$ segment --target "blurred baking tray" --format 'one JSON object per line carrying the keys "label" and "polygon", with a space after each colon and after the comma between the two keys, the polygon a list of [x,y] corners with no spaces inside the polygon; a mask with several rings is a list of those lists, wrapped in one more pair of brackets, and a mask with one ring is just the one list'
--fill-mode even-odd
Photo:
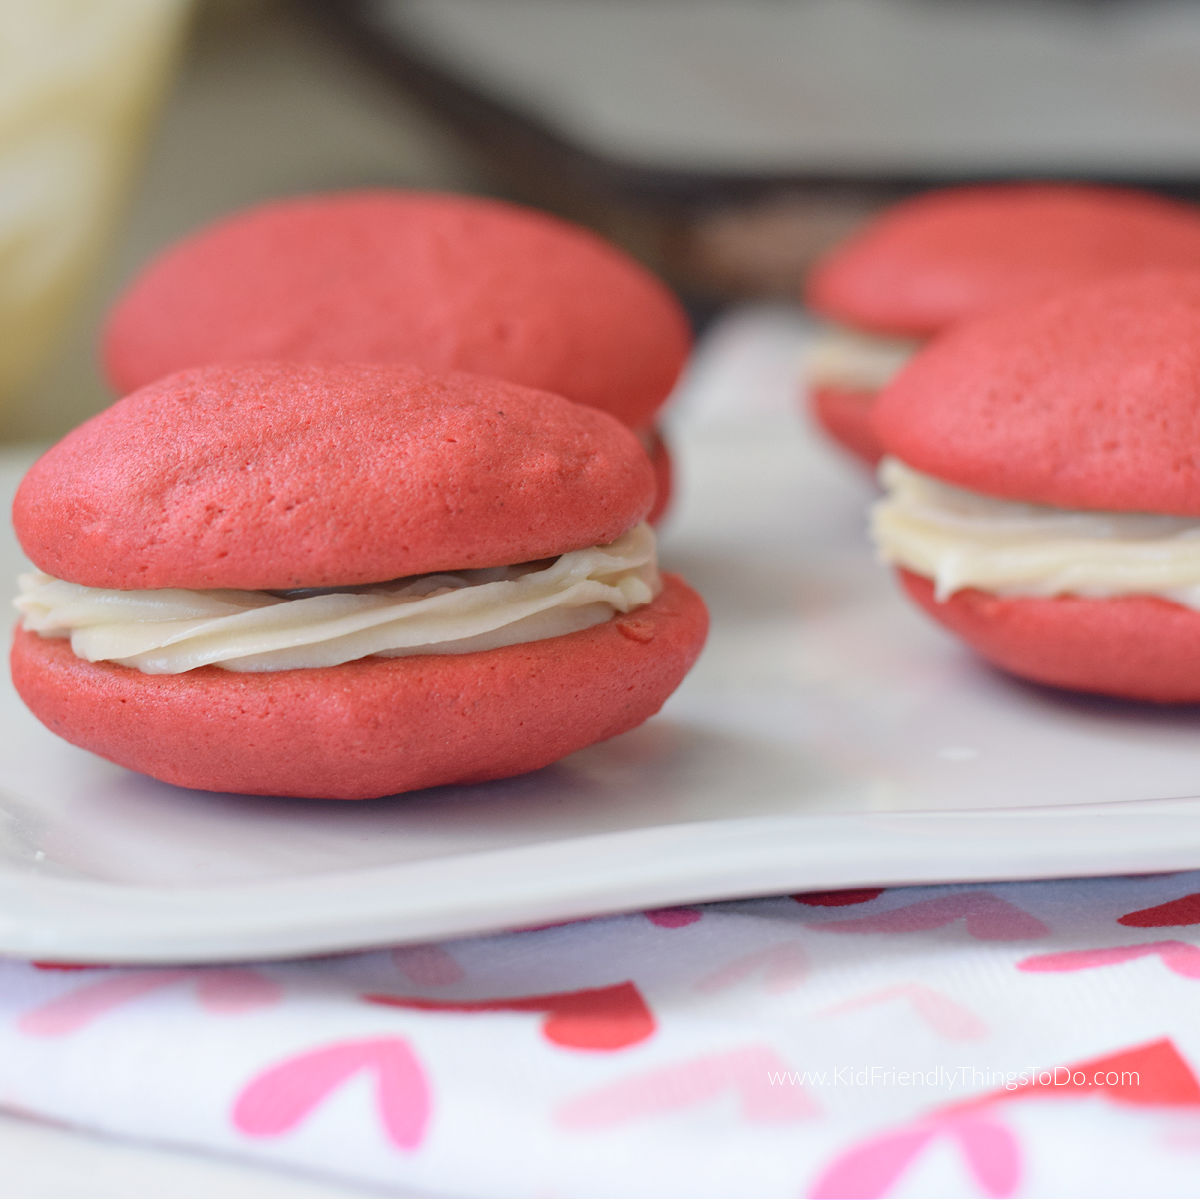
{"label": "blurred baking tray", "polygon": [[969,179],[1039,177],[1122,180],[1192,192],[1200,179],[1200,71],[1200,6],[1178,0],[844,0],[637,0],[343,0],[335,5],[309,0],[313,13],[336,28],[445,128],[457,132],[492,178],[513,194],[592,223],[699,294],[727,295],[793,291],[805,262],[877,206],[910,189]]}
{"label": "blurred baking tray", "polygon": [[[891,884],[1161,871],[1200,867],[1200,800],[1200,748],[1196,709],[1161,709],[1063,695],[1024,685],[990,670],[910,609],[873,561],[863,533],[871,482],[808,434],[794,407],[795,369],[808,327],[789,310],[735,312],[711,330],[682,394],[673,424],[682,480],[679,506],[663,536],[664,558],[704,592],[714,614],[710,644],[693,673],[659,716],[639,729],[524,778],[365,803],[318,803],[191,792],[156,783],[64,744],[26,713],[5,679],[0,697],[0,953],[73,961],[214,961],[298,955],[508,928],[644,907],[804,890]],[[10,490],[29,456],[7,456],[2,477]],[[0,558],[9,577],[19,557],[8,534]]]}
{"label": "blurred baking tray", "polygon": [[772,0],[643,0],[633,4],[582,0],[345,0],[330,13],[357,30],[396,65],[398,82],[444,86],[583,154],[667,187],[741,178],[926,179],[967,174],[1059,173],[1193,179],[1200,173],[1200,145],[1193,134],[1200,111],[1200,10],[1181,0],[980,0],[810,0],[796,5]]}

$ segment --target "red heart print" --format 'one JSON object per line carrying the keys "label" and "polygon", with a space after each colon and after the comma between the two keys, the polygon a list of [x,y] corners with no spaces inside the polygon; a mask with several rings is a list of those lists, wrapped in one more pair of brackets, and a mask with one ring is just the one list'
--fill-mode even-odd
{"label": "red heart print", "polygon": [[1200,893],[1192,893],[1164,903],[1125,914],[1118,918],[1118,923],[1126,926],[1141,927],[1183,926],[1200,924]]}
{"label": "red heart print", "polygon": [[919,932],[941,927],[962,919],[970,936],[980,940],[1018,940],[1046,935],[1049,931],[1047,926],[1033,915],[986,890],[972,890],[943,895],[867,916],[820,922],[807,922],[810,928],[854,933]]}
{"label": "red heart print", "polygon": [[881,888],[863,888],[831,891],[819,891],[793,894],[791,898],[801,904],[813,907],[840,907],[865,903],[878,897],[885,890]]}
{"label": "red heart print", "polygon": [[367,994],[362,999],[375,1004],[428,1011],[467,1012],[531,1011],[546,1013],[541,1030],[549,1041],[570,1049],[608,1051],[619,1050],[638,1043],[651,1036],[657,1026],[653,1014],[633,982],[626,981],[606,987],[513,998],[457,1001],[377,994]]}
{"label": "red heart print", "polygon": [[948,1105],[943,1111],[974,1109],[1035,1096],[1073,1095],[1093,1091],[1108,1102],[1138,1106],[1200,1107],[1200,1086],[1190,1066],[1168,1038],[1160,1040],[1044,1071],[1046,1078],[1019,1083],[1011,1089],[1003,1088]]}

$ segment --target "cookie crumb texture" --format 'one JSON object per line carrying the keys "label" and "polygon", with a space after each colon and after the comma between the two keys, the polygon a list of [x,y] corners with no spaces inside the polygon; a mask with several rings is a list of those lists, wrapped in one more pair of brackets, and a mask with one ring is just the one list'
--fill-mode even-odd
{"label": "cookie crumb texture", "polygon": [[636,614],[636,637],[626,636],[618,619],[563,637],[467,655],[358,660],[338,667],[242,675],[210,667],[179,675],[149,676],[115,664],[92,664],[76,657],[64,639],[45,639],[17,628],[11,652],[12,678],[24,702],[50,730],[76,745],[170,784],[211,791],[349,800],[370,798],[445,784],[464,784],[518,775],[547,765],[574,751],[625,732],[652,716],[681,682],[702,649],[709,619],[701,598],[676,576],[664,575],[665,591]]}
{"label": "cookie crumb texture", "polygon": [[962,590],[943,602],[936,601],[931,580],[901,569],[898,575],[909,596],[936,621],[960,637],[981,656],[1015,676],[1060,688],[1129,699],[1175,704],[1200,702],[1200,612],[1168,601],[1140,596],[1105,599],[1004,597],[973,589]]}

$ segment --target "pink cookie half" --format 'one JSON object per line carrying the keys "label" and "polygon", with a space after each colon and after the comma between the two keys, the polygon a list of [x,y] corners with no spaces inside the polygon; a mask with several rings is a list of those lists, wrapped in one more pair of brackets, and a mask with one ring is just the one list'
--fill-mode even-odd
{"label": "pink cookie half", "polygon": [[263,590],[357,585],[418,574],[533,561],[613,540],[644,518],[655,498],[654,470],[633,433],[605,413],[511,383],[469,375],[434,376],[410,366],[267,364],[182,371],[137,391],[76,429],[37,461],[19,486],[12,516],[21,545],[38,568],[62,580],[103,588],[234,588]]}
{"label": "pink cookie half", "polygon": [[917,354],[881,394],[873,413],[874,429],[887,453],[934,477],[987,495],[1066,508],[1200,516],[1200,272],[1162,271],[1123,276],[1074,288],[958,326]]}
{"label": "pink cookie half", "polygon": [[591,233],[543,213],[483,198],[395,190],[321,194],[274,202],[226,217],[167,249],[139,275],[111,312],[103,337],[103,358],[114,390],[125,393],[173,371],[206,364],[263,360],[409,362],[433,371],[463,370],[510,380],[610,412],[632,428],[645,428],[671,391],[690,348],[690,331],[683,309],[667,288],[629,256]]}
{"label": "pink cookie half", "polygon": [[1108,599],[1002,597],[972,589],[958,592],[942,603],[935,599],[932,581],[902,569],[897,574],[910,597],[937,622],[953,632],[986,659],[1012,674],[1059,688],[1162,703],[1200,703],[1200,612],[1154,597],[1137,596]]}
{"label": "pink cookie half", "polygon": [[1133,189],[1067,184],[1000,184],[935,190],[894,205],[843,244],[833,249],[814,269],[807,280],[806,301],[819,314],[852,327],[891,335],[927,337],[957,322],[1001,306],[1032,299],[1056,289],[1122,272],[1158,268],[1200,268],[1200,208]]}
{"label": "pink cookie half", "polygon": [[656,489],[654,503],[647,518],[650,523],[657,524],[664,518],[670,505],[673,493],[674,477],[674,465],[669,449],[659,432],[655,432],[643,438],[643,446],[648,444],[647,449],[654,472]]}
{"label": "pink cookie half", "polygon": [[882,456],[882,449],[874,432],[872,411],[878,392],[822,385],[810,386],[806,390],[811,415],[827,434],[851,454],[869,466],[875,466]]}
{"label": "pink cookie half", "polygon": [[335,799],[364,799],[443,784],[480,782],[530,772],[585,746],[629,730],[656,713],[693,664],[705,640],[708,615],[701,599],[679,578],[665,575],[666,590],[650,605],[575,634],[478,653],[366,659],[336,667],[250,674],[209,667],[178,675],[146,675],[116,664],[91,664],[74,656],[67,642],[16,630],[10,658],[14,683],[24,702],[48,728],[71,743],[167,783],[203,790]]}

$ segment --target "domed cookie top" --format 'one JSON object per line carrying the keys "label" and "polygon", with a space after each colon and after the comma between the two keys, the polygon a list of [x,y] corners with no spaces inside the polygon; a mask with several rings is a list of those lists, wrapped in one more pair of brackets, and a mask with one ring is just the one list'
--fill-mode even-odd
{"label": "domed cookie top", "polygon": [[653,471],[635,436],[606,414],[515,384],[460,373],[437,377],[408,366],[268,364],[200,368],[175,374],[135,392],[69,434],[30,468],[14,499],[13,522],[24,550],[39,568],[57,578],[93,587],[272,590],[355,585],[427,573],[533,561],[613,540],[641,520],[654,498]]}
{"label": "domed cookie top", "polygon": [[820,262],[807,280],[807,302],[822,315],[854,327],[903,336],[925,336],[994,307],[1034,297],[1060,287],[1119,272],[1152,268],[1200,268],[1200,209],[1136,190],[1061,184],[1009,184],[939,190],[920,195],[892,207]]}
{"label": "domed cookie top", "polygon": [[1149,272],[1077,287],[958,326],[921,351],[884,391],[874,410],[874,427],[886,451],[919,471],[980,493],[1071,509],[1102,509],[1200,517],[1200,272]]}
{"label": "domed cookie top", "polygon": [[104,358],[113,387],[123,393],[179,369],[212,363],[260,360],[408,362],[436,371],[467,370],[541,388],[607,411],[634,427],[646,424],[673,387],[688,352],[691,337],[683,311],[668,289],[628,255],[582,228],[518,206],[466,196],[383,190],[322,195],[275,202],[234,215],[192,235],[164,252],[144,270],[111,312],[104,338]]}

